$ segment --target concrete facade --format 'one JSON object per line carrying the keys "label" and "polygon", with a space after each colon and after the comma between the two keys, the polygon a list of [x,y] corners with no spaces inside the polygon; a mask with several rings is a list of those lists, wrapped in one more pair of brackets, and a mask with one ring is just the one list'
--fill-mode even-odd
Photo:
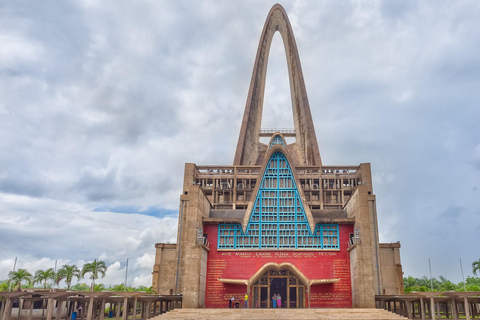
{"label": "concrete facade", "polygon": [[[276,4],[269,13],[261,36],[233,165],[217,166],[186,164],[182,194],[180,200],[177,244],[156,244],[156,254],[152,285],[159,294],[182,294],[184,308],[201,308],[213,305],[212,300],[228,304],[229,296],[246,292],[258,298],[258,304],[250,303],[254,307],[263,307],[262,285],[255,282],[262,277],[257,273],[267,271],[272,280],[282,272],[297,284],[289,284],[288,299],[295,296],[295,303],[289,303],[288,307],[320,307],[325,306],[375,308],[375,295],[403,293],[402,271],[399,252],[400,244],[379,244],[376,198],[373,192],[370,163],[347,166],[326,165],[322,164],[293,32],[284,9]],[[291,169],[293,190],[298,193],[298,207],[302,207],[311,235],[319,225],[329,224],[339,226],[338,248],[323,248],[261,249],[226,249],[221,247],[220,228],[221,224],[240,225],[242,234],[247,232],[256,204],[270,161],[275,154],[280,154]],[[294,128],[289,130],[262,130],[261,125],[266,68],[272,36],[277,31],[281,34],[286,50],[292,101]],[[270,144],[260,143],[260,137],[270,137]],[[295,142],[287,144],[285,137],[295,137]],[[238,270],[235,277],[227,276],[232,269]],[[311,262],[299,260],[301,256],[312,258]]]}

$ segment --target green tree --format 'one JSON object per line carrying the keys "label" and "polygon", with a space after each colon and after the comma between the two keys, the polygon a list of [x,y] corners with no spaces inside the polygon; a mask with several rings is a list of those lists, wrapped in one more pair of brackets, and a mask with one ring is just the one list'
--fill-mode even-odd
{"label": "green tree", "polygon": [[417,286],[426,286],[430,287],[431,284],[430,279],[425,276],[424,276],[421,278],[417,279]]}
{"label": "green tree", "polygon": [[9,290],[10,286],[10,281],[8,280],[2,280],[4,281],[0,281],[0,292],[5,292]]}
{"label": "green tree", "polygon": [[47,281],[50,280],[55,280],[55,272],[53,268],[48,268],[50,269],[42,270],[37,270],[33,279],[33,284],[38,283],[42,283],[43,281],[43,289],[45,290],[47,287]]}
{"label": "green tree", "polygon": [[123,284],[115,285],[109,289],[112,291],[117,292],[122,292],[126,291],[125,289],[125,285],[122,283]]}
{"label": "green tree", "polygon": [[443,276],[439,276],[440,281],[439,282],[439,287],[440,291],[454,291],[457,287],[456,285],[449,280],[447,279]]}
{"label": "green tree", "polygon": [[95,284],[94,286],[94,290],[92,291],[97,292],[101,292],[106,290],[106,286],[105,288],[104,284]]}
{"label": "green tree", "polygon": [[476,285],[480,286],[480,277],[472,277],[468,276],[466,280],[466,284],[469,285]]}
{"label": "green tree", "polygon": [[27,281],[27,283],[30,283],[32,279],[32,274],[27,271],[26,269],[18,269],[18,270],[14,272],[12,271],[8,274],[11,287],[11,288],[15,288],[21,286],[22,282]]}
{"label": "green tree", "polygon": [[140,291],[145,291],[147,293],[151,294],[155,294],[157,293],[156,290],[154,290],[153,286],[151,286],[145,289],[146,290],[142,290]]}
{"label": "green tree", "polygon": [[404,286],[405,287],[412,287],[416,285],[416,278],[415,278],[411,276],[407,276],[409,277],[405,277],[403,278]]}
{"label": "green tree", "polygon": [[478,261],[474,261],[472,264],[472,271],[474,275],[477,275],[477,271],[480,271],[480,258]]}
{"label": "green tree", "polygon": [[81,272],[76,265],[63,265],[61,269],[58,270],[56,279],[57,285],[61,280],[65,280],[65,282],[67,285],[67,290],[70,290],[72,280],[75,276],[77,278],[77,282],[81,277]]}
{"label": "green tree", "polygon": [[95,280],[98,279],[99,275],[100,274],[102,278],[105,276],[107,269],[105,262],[101,261],[97,261],[95,258],[94,262],[84,264],[81,274],[84,278],[85,274],[90,273],[92,275],[88,278],[92,279],[91,290],[93,292],[95,284]]}
{"label": "green tree", "polygon": [[71,288],[71,290],[78,291],[88,291],[90,290],[89,286],[85,283],[78,283],[74,285]]}

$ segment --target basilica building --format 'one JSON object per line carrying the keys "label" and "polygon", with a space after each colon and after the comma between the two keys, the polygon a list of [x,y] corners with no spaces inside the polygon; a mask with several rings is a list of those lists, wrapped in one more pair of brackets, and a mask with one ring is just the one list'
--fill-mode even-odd
{"label": "basilica building", "polygon": [[[375,295],[403,294],[402,269],[400,258],[400,243],[379,243],[376,197],[373,192],[371,168],[369,163],[354,165],[326,165],[322,163],[294,35],[285,10],[277,3],[269,12],[260,39],[233,165],[214,166],[186,163],[180,202],[177,244],[157,243],[152,287],[160,294],[183,294],[183,308],[227,308],[231,298],[243,308],[245,294],[249,295],[248,308],[272,308],[272,295],[280,296],[282,308],[324,308],[375,307]],[[263,103],[268,56],[273,36],[276,32],[280,33],[285,48],[290,85],[294,129],[266,129],[261,127]]]}

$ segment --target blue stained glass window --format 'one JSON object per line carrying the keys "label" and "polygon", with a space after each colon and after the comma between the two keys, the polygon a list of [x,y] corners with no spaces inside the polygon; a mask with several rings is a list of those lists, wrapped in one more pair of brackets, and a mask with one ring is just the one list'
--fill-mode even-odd
{"label": "blue stained glass window", "polygon": [[240,224],[220,224],[218,231],[218,249],[277,249],[282,248],[303,249],[339,249],[339,233],[338,224],[317,224],[312,235],[289,163],[282,153],[278,152],[272,155],[265,170],[259,190],[256,196],[252,213],[244,234]]}
{"label": "blue stained glass window", "polygon": [[279,135],[275,135],[270,144],[269,149],[270,149],[275,145],[282,145],[284,148],[285,146],[283,139]]}

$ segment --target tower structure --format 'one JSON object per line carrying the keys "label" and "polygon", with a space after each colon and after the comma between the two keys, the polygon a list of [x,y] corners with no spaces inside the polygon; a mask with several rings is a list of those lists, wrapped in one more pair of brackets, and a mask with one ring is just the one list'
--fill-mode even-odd
{"label": "tower structure", "polygon": [[[269,11],[260,40],[233,165],[217,166],[186,164],[183,189],[180,202],[177,244],[157,243],[152,285],[159,294],[183,294],[183,307],[226,307],[232,296],[242,300],[246,292],[250,297],[249,307],[272,307],[271,297],[275,294],[282,296],[282,306],[289,308],[316,307],[374,307],[375,294],[397,294],[403,292],[402,273],[399,250],[401,244],[379,244],[376,197],[373,193],[370,164],[339,166],[322,164],[294,35],[285,10],[278,3]],[[262,130],[261,123],[268,56],[273,36],[277,31],[281,34],[286,52],[291,92],[294,128],[286,130]],[[269,144],[260,142],[263,137],[269,138]],[[289,144],[286,138],[293,139]]]}

